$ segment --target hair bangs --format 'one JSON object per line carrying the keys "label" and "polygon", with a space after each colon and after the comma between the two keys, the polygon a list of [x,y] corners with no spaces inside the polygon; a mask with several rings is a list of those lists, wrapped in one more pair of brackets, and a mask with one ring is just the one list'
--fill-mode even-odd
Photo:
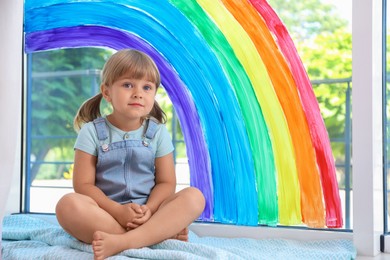
{"label": "hair bangs", "polygon": [[160,84],[160,75],[154,62],[148,58],[144,56],[141,56],[137,58],[139,59],[135,59],[131,61],[128,61],[128,64],[124,66],[124,72],[121,76],[121,77],[126,76],[136,79],[144,79],[152,82],[156,84],[157,88]]}
{"label": "hair bangs", "polygon": [[159,72],[157,67],[153,60],[150,57],[143,53],[135,50],[124,50],[118,52],[111,57],[106,64],[103,70],[102,76],[102,80],[104,84],[108,85],[112,85],[115,81],[121,78],[126,77],[137,79],[145,79],[155,83],[157,88],[160,86],[161,80]]}

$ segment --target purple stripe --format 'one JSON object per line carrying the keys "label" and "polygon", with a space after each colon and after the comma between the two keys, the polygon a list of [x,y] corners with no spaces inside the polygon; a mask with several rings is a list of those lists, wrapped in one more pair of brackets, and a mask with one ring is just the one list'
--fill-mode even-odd
{"label": "purple stripe", "polygon": [[200,189],[203,193],[207,201],[205,210],[200,219],[207,220],[213,220],[213,189],[211,175],[210,159],[196,107],[186,87],[170,64],[162,55],[146,42],[135,35],[111,28],[96,26],[78,26],[76,27],[67,27],[29,33],[26,34],[25,49],[27,53],[61,48],[84,47],[108,47],[117,50],[127,48],[132,48],[140,50],[146,53],[152,57],[159,68],[161,75],[162,84],[172,102],[180,122],[185,140],[191,175],[191,185]]}

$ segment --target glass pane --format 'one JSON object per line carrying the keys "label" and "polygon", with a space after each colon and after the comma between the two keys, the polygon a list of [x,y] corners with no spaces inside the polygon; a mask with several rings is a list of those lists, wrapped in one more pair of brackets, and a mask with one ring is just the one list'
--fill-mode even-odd
{"label": "glass pane", "polygon": [[[84,100],[98,91],[98,71],[102,66],[106,58],[111,54],[110,50],[91,48],[60,50],[38,53],[31,55],[28,67],[30,77],[29,83],[27,132],[29,143],[27,145],[28,185],[32,189],[47,189],[52,186],[63,187],[64,191],[71,188],[70,180],[72,169],[72,153],[75,134],[72,128],[72,120],[76,110]],[[294,41],[311,80],[331,139],[334,156],[337,164],[339,187],[345,193],[343,197],[346,228],[350,228],[349,214],[350,202],[348,198],[351,191],[350,162],[350,102],[351,52],[351,1],[311,0],[299,1],[269,0],[270,4],[277,12],[287,27]],[[185,146],[179,124],[174,120],[168,120],[168,127],[171,131],[177,148],[175,156],[175,160],[184,174],[179,183],[185,185],[189,182]],[[27,202],[38,201],[42,205],[45,198],[39,198],[28,189],[27,196]],[[161,104],[169,117],[175,118],[174,110],[168,111],[165,106],[170,107],[169,98]],[[27,206],[27,210],[34,211],[39,211],[32,202],[31,207]],[[56,185],[52,180],[58,181]]]}
{"label": "glass pane", "polygon": [[36,53],[28,55],[28,62],[27,133],[27,165],[31,166],[27,168],[26,211],[37,212],[54,212],[54,206],[62,195],[72,190],[72,185],[71,181],[72,175],[73,147],[77,133],[73,130],[73,119],[78,108],[83,101],[99,90],[100,69],[112,51],[94,48],[85,48],[83,49],[66,49]]}
{"label": "glass pane", "polygon": [[351,80],[352,72],[352,0],[309,0],[299,1],[269,0],[270,4],[275,10],[284,23],[293,40],[313,86],[330,139],[333,153],[336,163],[337,178],[342,202],[344,217],[344,228],[348,229],[352,228],[351,210],[352,202],[351,147],[351,90],[352,84]]}
{"label": "glass pane", "polygon": [[[28,65],[27,132],[27,159],[26,164],[31,167],[27,167],[26,200],[25,208],[27,212],[41,212],[54,213],[55,205],[61,196],[72,191],[73,155],[73,147],[76,137],[76,133],[73,128],[73,119],[79,107],[84,101],[98,92],[100,83],[100,73],[105,61],[113,52],[113,50],[93,48],[78,48],[76,49],[65,49],[36,53],[28,56]],[[160,105],[166,113],[168,118],[167,125],[168,129],[175,135],[174,142],[178,144],[176,148],[176,159],[178,167],[178,189],[189,186],[189,174],[183,137],[178,121],[172,124],[174,113],[171,102],[164,89],[160,88],[157,98]],[[103,114],[109,114],[110,106],[103,101],[101,109]]]}

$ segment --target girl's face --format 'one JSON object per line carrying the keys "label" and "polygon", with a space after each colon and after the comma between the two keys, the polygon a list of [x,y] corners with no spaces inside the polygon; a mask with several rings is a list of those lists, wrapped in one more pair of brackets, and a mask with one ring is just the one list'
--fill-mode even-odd
{"label": "girl's face", "polygon": [[157,89],[155,83],[150,81],[146,79],[134,79],[126,76],[115,81],[111,87],[107,87],[103,86],[103,95],[106,100],[112,104],[113,110],[113,115],[130,120],[140,120],[140,118],[147,116],[153,108],[155,95]]}

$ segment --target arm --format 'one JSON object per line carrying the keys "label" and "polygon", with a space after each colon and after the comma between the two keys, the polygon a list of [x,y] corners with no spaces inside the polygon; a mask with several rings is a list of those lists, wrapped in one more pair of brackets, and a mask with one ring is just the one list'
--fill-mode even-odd
{"label": "arm", "polygon": [[130,205],[122,205],[114,201],[109,198],[95,185],[96,165],[97,157],[77,149],[75,151],[74,169],[73,176],[73,185],[75,192],[91,197],[99,206],[106,211],[118,221],[121,225],[125,227],[128,221],[134,219],[132,218],[143,216],[140,213],[139,216],[132,210]]}
{"label": "arm", "polygon": [[155,185],[150,195],[146,205],[150,210],[153,215],[157,210],[163,201],[167,199],[170,196],[175,193],[176,183],[175,167],[173,157],[173,153],[168,153],[170,154],[160,157],[156,158],[155,163]]}
{"label": "arm", "polygon": [[88,196],[95,200],[99,206],[109,212],[113,211],[117,203],[111,200],[97,187],[95,185],[96,165],[97,157],[77,149],[75,151],[74,167],[73,178],[73,185],[75,192]]}

